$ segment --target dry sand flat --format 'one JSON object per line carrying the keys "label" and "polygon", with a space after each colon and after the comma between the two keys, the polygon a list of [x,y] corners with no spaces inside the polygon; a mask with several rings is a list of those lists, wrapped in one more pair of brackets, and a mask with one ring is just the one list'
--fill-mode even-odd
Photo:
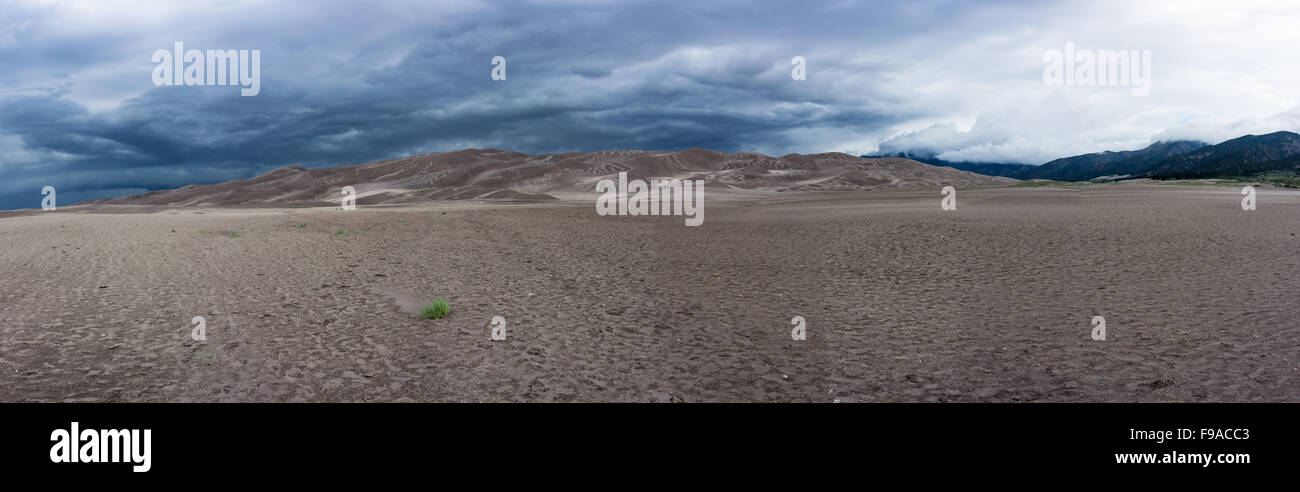
{"label": "dry sand flat", "polygon": [[[79,213],[76,206],[0,220],[0,401],[1300,401],[1300,277],[1300,193],[1262,188],[1257,211],[1242,212],[1236,188],[1107,184],[1080,189],[1010,188],[960,191],[957,211],[940,211],[938,192],[770,193],[758,199],[708,201],[704,226],[684,228],[681,217],[597,217],[592,200],[520,204],[445,202],[397,208],[324,209],[165,209],[152,213]],[[423,320],[411,313],[419,303],[439,296],[450,299],[453,314],[442,320]],[[192,316],[206,317],[208,342],[186,346]],[[508,340],[489,341],[489,321],[498,314],[507,320]],[[807,318],[808,340],[791,341],[789,321],[795,314]],[[1109,340],[1091,341],[1089,319],[1106,316]]]}

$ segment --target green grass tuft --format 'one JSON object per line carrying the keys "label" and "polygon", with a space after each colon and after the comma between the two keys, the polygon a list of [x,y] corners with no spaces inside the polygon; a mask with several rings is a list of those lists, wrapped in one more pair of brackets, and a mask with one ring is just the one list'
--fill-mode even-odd
{"label": "green grass tuft", "polygon": [[439,319],[447,316],[451,308],[449,303],[445,299],[439,298],[431,303],[426,305],[422,308],[421,315],[424,318],[435,319]]}

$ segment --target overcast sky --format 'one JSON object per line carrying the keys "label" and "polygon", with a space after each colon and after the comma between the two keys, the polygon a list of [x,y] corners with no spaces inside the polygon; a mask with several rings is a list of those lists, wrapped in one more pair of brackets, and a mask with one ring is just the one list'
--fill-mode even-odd
{"label": "overcast sky", "polygon": [[[59,203],[246,177],[286,165],[322,167],[473,147],[536,153],[620,149],[673,150],[694,147],[770,154],[921,149],[947,159],[1039,164],[1057,157],[1104,150],[1133,150],[1160,139],[1193,138],[1215,143],[1244,134],[1300,128],[1300,2],[968,1],[830,2],[612,1],[248,1],[196,2],[0,1],[0,209],[39,206],[43,185],[57,186]],[[153,53],[180,41],[190,50],[241,49],[261,51],[260,94],[242,98],[237,87],[153,85]],[[1136,97],[1130,87],[1051,86],[1044,82],[1044,52],[1065,49],[1068,42],[1080,50],[1150,50],[1151,94]],[[506,57],[506,81],[491,80],[493,56]],[[791,80],[793,56],[806,58],[807,80]]]}

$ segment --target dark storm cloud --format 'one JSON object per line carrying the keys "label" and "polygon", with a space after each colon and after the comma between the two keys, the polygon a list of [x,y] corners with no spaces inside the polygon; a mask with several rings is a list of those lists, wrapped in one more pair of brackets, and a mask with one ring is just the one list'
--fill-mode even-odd
{"label": "dark storm cloud", "polygon": [[[301,33],[284,24],[282,33],[255,32],[232,21],[240,17],[191,18],[180,12],[176,22],[204,27],[192,36],[170,26],[164,35],[143,35],[153,43],[122,43],[120,33],[40,39],[41,22],[57,22],[61,12],[33,9],[23,34],[2,52],[3,61],[47,85],[30,84],[0,101],[0,167],[5,175],[3,208],[36,206],[42,185],[56,185],[62,198],[104,190],[153,189],[244,177],[285,165],[328,166],[468,147],[493,147],[532,153],[634,148],[651,150],[702,147],[720,150],[821,151],[792,140],[786,129],[825,126],[868,132],[892,121],[858,104],[835,106],[841,97],[816,80],[792,82],[789,59],[797,53],[818,61],[808,32],[810,19],[825,33],[859,37],[856,24],[820,19],[818,9],[800,5],[683,3],[673,6],[588,3],[526,3],[448,5],[444,15],[428,19],[365,15],[383,28],[377,35],[356,26],[350,8],[300,4],[329,11]],[[262,50],[261,94],[244,98],[232,87],[153,87],[148,78],[154,65],[142,63],[156,49],[170,49],[173,40],[185,42],[187,49],[258,49]],[[67,74],[99,67],[122,70],[129,81],[108,80],[134,92],[115,106],[93,110],[66,89],[87,83],[71,81]],[[507,58],[507,81],[491,81],[489,60],[498,54]]]}
{"label": "dark storm cloud", "polygon": [[[901,135],[938,151],[1017,156],[1026,162],[1068,146],[1059,142],[1088,128],[1128,128],[1107,123],[1107,113],[1068,127],[1059,114],[1027,115],[1006,110],[1025,105],[1026,88],[1042,91],[1037,46],[1057,47],[1056,42],[1031,44],[1024,37],[1042,34],[1023,26],[1056,16],[1040,3],[940,1],[882,2],[670,2],[586,1],[488,2],[303,2],[187,6],[183,3],[92,2],[87,5],[0,3],[0,170],[0,208],[38,207],[42,185],[56,185],[60,201],[242,178],[286,165],[329,166],[471,147],[490,147],[531,153],[629,149],[668,150],[694,147],[772,153],[872,150],[881,142]],[[261,94],[242,98],[237,87],[154,87],[151,54],[179,40],[190,49],[260,49]],[[980,115],[977,132],[920,130]],[[807,58],[808,80],[791,81],[791,57]],[[507,58],[507,81],[490,80],[492,56]],[[1044,137],[1042,147],[1012,137],[1025,132]],[[1170,125],[1146,123],[1144,137]]]}

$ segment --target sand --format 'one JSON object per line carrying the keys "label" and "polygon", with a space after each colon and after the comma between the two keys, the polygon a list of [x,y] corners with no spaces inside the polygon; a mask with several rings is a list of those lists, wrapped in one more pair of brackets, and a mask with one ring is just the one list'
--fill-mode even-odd
{"label": "sand", "polygon": [[[62,208],[0,219],[0,401],[841,401],[1300,401],[1300,192],[1261,188],[1258,211],[1242,212],[1237,188],[1120,184],[1078,188],[1005,188],[961,190],[956,211],[941,211],[938,192],[765,193],[708,202],[705,225],[685,228],[681,217],[601,217],[592,199],[520,204],[441,202],[391,207],[272,209]],[[438,296],[451,301],[451,316],[431,321],[415,315],[420,305]],[[192,317],[206,317],[207,342],[189,340]],[[1105,316],[1109,339],[1092,341],[1090,319]],[[489,340],[492,317],[506,319],[507,340]],[[808,340],[791,340],[793,316],[806,317]]]}

